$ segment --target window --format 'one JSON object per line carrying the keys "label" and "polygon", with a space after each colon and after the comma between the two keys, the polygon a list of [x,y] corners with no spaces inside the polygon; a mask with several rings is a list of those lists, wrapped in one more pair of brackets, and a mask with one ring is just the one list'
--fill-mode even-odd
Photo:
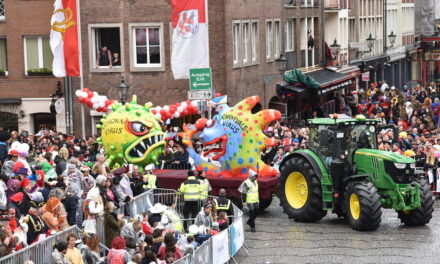
{"label": "window", "polygon": [[123,51],[122,32],[122,24],[89,24],[89,32],[90,62],[91,72],[123,72],[123,66],[124,58],[120,52]]}
{"label": "window", "polygon": [[240,46],[241,40],[240,27],[241,25],[239,21],[233,21],[233,32],[232,36],[233,52],[233,61],[234,67],[240,67],[241,65]]}
{"label": "window", "polygon": [[4,20],[5,18],[5,7],[4,0],[0,0],[0,21]]}
{"label": "window", "polygon": [[267,60],[271,60],[273,57],[273,21],[269,20],[270,21],[266,21],[266,58]]}
{"label": "window", "polygon": [[243,34],[242,37],[243,43],[242,41],[243,49],[243,65],[250,65],[251,61],[251,48],[250,31],[249,22],[243,22],[242,25],[242,30]]}
{"label": "window", "polygon": [[25,68],[26,74],[32,70],[43,69],[52,70],[52,65],[53,57],[49,42],[49,36],[26,36],[24,38]]}
{"label": "window", "polygon": [[281,49],[281,36],[280,21],[278,20],[279,21],[274,21],[274,58],[272,59],[277,59],[280,57]]}
{"label": "window", "polygon": [[258,21],[252,21],[251,37],[252,45],[252,64],[258,64],[259,62],[259,34]]}
{"label": "window", "polygon": [[294,51],[294,30],[295,28],[293,19],[290,19],[286,21],[286,41],[285,46],[286,52],[290,51]]}
{"label": "window", "polygon": [[163,23],[134,23],[129,25],[130,29],[130,65],[131,71],[164,71],[165,69],[164,49],[163,30]]}
{"label": "window", "polygon": [[8,68],[7,67],[7,55],[6,42],[6,38],[0,38],[0,77],[3,72],[7,72]]}

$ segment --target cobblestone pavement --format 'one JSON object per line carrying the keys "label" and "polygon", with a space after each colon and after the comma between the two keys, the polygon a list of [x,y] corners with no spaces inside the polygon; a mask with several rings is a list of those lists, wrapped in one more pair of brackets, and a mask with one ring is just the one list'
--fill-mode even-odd
{"label": "cobblestone pavement", "polygon": [[343,219],[338,219],[335,214],[329,214],[318,223],[298,223],[293,220],[289,220],[279,205],[279,201],[276,197],[269,208],[258,216],[257,221],[256,233],[249,232],[249,227],[245,224],[245,243],[249,250],[249,256],[246,256],[242,248],[235,259],[239,264],[308,263],[408,263],[416,264],[423,263],[440,263],[440,235],[440,203],[436,202],[433,218],[428,225],[421,227],[408,227],[401,225],[396,213],[392,210],[383,209],[381,226],[375,232],[360,232],[352,230]]}

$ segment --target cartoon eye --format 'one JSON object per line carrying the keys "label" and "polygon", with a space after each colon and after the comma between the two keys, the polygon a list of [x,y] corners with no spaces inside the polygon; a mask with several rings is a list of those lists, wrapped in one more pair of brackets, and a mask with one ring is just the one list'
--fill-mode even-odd
{"label": "cartoon eye", "polygon": [[147,128],[147,126],[140,122],[134,121],[136,122],[129,122],[127,127],[128,127],[129,132],[137,136],[141,136],[146,134],[149,132],[149,128]]}
{"label": "cartoon eye", "polygon": [[216,120],[208,120],[206,124],[206,127],[209,128],[214,126],[216,122],[214,121]]}

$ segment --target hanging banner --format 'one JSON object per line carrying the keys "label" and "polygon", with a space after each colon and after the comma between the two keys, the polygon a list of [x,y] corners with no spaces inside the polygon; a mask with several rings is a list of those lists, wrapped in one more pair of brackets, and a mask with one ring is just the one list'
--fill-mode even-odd
{"label": "hanging banner", "polygon": [[222,264],[226,263],[229,259],[229,246],[228,229],[227,229],[223,231],[214,236],[212,236],[212,244],[213,260],[213,264]]}
{"label": "hanging banner", "polygon": [[172,40],[171,68],[173,73],[174,79],[189,79],[189,70],[195,68],[209,68],[209,51],[208,28],[208,24],[206,10],[206,0],[171,0],[172,8],[172,25],[173,29]]}
{"label": "hanging banner", "polygon": [[231,256],[235,256],[239,249],[243,246],[244,242],[244,238],[243,223],[242,221],[237,221],[237,222],[230,226],[231,242]]}

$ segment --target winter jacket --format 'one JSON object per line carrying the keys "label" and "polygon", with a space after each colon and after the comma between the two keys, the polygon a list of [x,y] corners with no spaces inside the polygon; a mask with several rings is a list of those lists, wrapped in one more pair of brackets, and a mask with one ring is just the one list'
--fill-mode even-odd
{"label": "winter jacket", "polygon": [[120,221],[115,213],[112,213],[108,211],[105,211],[104,216],[104,223],[105,241],[105,245],[109,248],[111,248],[111,244],[115,236],[120,236],[121,229],[120,225]]}
{"label": "winter jacket", "polygon": [[142,242],[142,235],[138,235],[143,231],[136,232],[133,227],[133,223],[129,223],[125,225],[124,226],[121,231],[121,235],[126,241],[126,247],[128,248],[135,249],[137,244],[137,243]]}
{"label": "winter jacket", "polygon": [[200,225],[204,225],[206,227],[211,227],[212,225],[213,220],[211,215],[210,213],[206,214],[203,208],[198,214],[195,219],[195,225],[200,226]]}
{"label": "winter jacket", "polygon": [[72,226],[76,224],[76,215],[78,208],[78,197],[71,195],[67,195],[62,199],[61,203],[62,202],[65,208],[67,215],[67,221],[70,226]]}
{"label": "winter jacket", "polygon": [[13,160],[6,160],[3,165],[2,169],[2,173],[9,178],[13,178],[15,176],[13,170],[15,163]]}
{"label": "winter jacket", "polygon": [[8,151],[8,149],[5,143],[4,142],[0,142],[0,162],[3,164],[7,157]]}
{"label": "winter jacket", "polygon": [[107,263],[110,264],[126,264],[130,262],[131,260],[131,258],[128,252],[122,249],[121,250],[111,249],[107,257]]}
{"label": "winter jacket", "polygon": [[52,264],[71,264],[71,262],[61,253],[56,249],[54,249],[54,251],[52,253]]}
{"label": "winter jacket", "polygon": [[81,255],[83,256],[83,260],[84,264],[99,264],[100,262],[99,257],[100,259],[100,255],[96,252],[92,251],[87,245],[83,245],[80,249]]}

